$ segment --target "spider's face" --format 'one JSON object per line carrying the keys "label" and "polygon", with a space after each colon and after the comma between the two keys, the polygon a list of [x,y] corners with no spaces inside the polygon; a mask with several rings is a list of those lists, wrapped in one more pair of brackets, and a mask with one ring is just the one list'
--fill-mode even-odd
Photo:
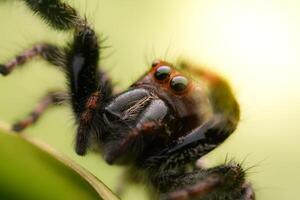
{"label": "spider's face", "polygon": [[203,118],[204,108],[209,107],[207,97],[202,85],[198,82],[196,82],[173,67],[172,64],[162,61],[156,61],[152,63],[152,67],[149,72],[136,83],[133,85],[136,86],[146,88],[157,95],[161,99],[166,103],[173,112],[177,119],[180,120],[187,118],[191,116],[195,116],[199,118]]}
{"label": "spider's face", "polygon": [[193,121],[198,124],[203,121],[210,108],[207,96],[203,89],[203,87],[188,77],[182,74],[169,63],[162,61],[156,61],[152,64],[152,68],[142,77],[130,87],[130,89],[117,96],[106,108],[107,114],[122,120],[133,121],[137,121],[136,117],[142,117],[139,115],[145,111],[154,101],[158,102],[153,104],[152,109],[157,110],[158,113],[154,112],[153,115],[158,115],[159,112],[162,118],[157,118],[158,116],[147,116],[154,120],[161,120],[165,117],[171,118],[176,121]]}
{"label": "spider's face", "polygon": [[169,111],[169,115],[173,117],[172,123],[168,125],[175,128],[172,131],[174,136],[181,136],[188,131],[191,130],[200,124],[208,117],[211,112],[211,107],[204,89],[204,86],[185,75],[172,66],[172,64],[161,60],[153,61],[152,67],[147,74],[137,81],[132,87],[139,87],[144,88],[156,95],[168,106]]}
{"label": "spider's face", "polygon": [[[151,135],[151,138],[159,138],[160,142],[167,143],[171,140],[182,136],[201,124],[206,118],[210,108],[208,99],[204,91],[200,85],[178,71],[167,62],[160,61],[154,63],[149,71],[135,83],[126,91],[117,96],[106,106],[105,111],[106,118],[109,119],[112,127],[122,127],[122,131],[126,130],[130,131],[144,132],[139,135]],[[151,144],[148,138],[146,143]],[[111,132],[118,132],[114,130]],[[126,128],[123,127],[124,123]],[[130,137],[135,138],[136,136]]]}

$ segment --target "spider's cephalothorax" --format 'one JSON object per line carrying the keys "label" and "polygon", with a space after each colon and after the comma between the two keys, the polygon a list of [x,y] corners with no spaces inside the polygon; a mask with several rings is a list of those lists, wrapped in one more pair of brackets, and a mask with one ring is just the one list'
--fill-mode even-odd
{"label": "spider's cephalothorax", "polygon": [[[81,18],[73,8],[58,0],[23,0],[30,9],[39,15],[52,27],[59,30],[69,30],[75,33],[73,39],[65,49],[48,43],[38,44],[24,52],[8,63],[0,65],[0,71],[1,75],[7,75],[20,65],[38,55],[63,70],[68,81],[70,101],[78,127],[77,130],[75,151],[80,155],[84,155],[89,150],[100,152],[109,164],[117,164],[127,166],[127,178],[143,183],[148,185],[152,194],[151,198],[159,198],[176,200],[187,199],[220,200],[254,200],[254,194],[250,185],[245,182],[245,173],[239,164],[228,163],[209,169],[205,169],[196,165],[196,161],[222,143],[236,128],[239,118],[239,107],[227,82],[216,74],[197,67],[187,62],[182,62],[175,67],[170,63],[160,60],[154,61],[149,71],[134,83],[125,92],[115,93],[110,80],[106,73],[98,68],[100,49],[96,35],[87,22]],[[37,120],[47,107],[61,101],[66,96],[66,92],[50,92],[26,118],[13,125],[13,130],[19,132]],[[187,76],[186,72],[199,79],[199,83]]]}

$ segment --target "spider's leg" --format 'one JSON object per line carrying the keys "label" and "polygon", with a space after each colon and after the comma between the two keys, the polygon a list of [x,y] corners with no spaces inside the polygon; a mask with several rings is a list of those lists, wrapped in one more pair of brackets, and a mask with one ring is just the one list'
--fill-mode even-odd
{"label": "spider's leg", "polygon": [[245,183],[245,173],[241,167],[237,164],[226,164],[205,170],[203,169],[198,169],[191,172],[166,177],[165,173],[159,183],[161,187],[162,199],[173,200],[186,200],[190,199],[213,200],[255,200],[255,195],[252,188],[250,184]]}
{"label": "spider's leg", "polygon": [[110,94],[111,89],[111,85],[105,74],[97,71],[100,51],[99,49],[97,36],[93,30],[87,26],[83,26],[82,28],[76,30],[74,34],[74,38],[67,51],[67,62],[66,73],[69,84],[69,87],[73,110],[79,124],[76,141],[76,151],[80,156],[85,154],[90,136],[93,131],[93,123],[95,120],[94,115],[98,109],[102,108],[104,102]]}
{"label": "spider's leg", "polygon": [[57,91],[53,91],[51,92],[50,92],[42,98],[30,114],[23,119],[17,122],[12,126],[12,130],[16,132],[20,132],[22,131],[29,126],[35,123],[41,116],[46,110],[48,108],[52,106],[53,105],[60,105],[64,104],[68,96],[67,92]]}
{"label": "spider's leg", "polygon": [[37,14],[49,24],[49,25],[58,30],[69,30],[78,26],[85,22],[84,21],[78,14],[76,10],[66,3],[61,2],[63,1],[57,0],[23,0],[28,7],[35,13]]}
{"label": "spider's leg", "polygon": [[85,19],[84,19],[78,14],[76,10],[66,3],[59,0],[23,0],[24,3],[35,13],[47,22],[52,27],[59,30],[70,30],[74,31],[74,38],[65,53],[66,55],[66,65],[65,70],[67,78],[69,82],[71,97],[72,97],[73,109],[78,120],[85,109],[85,105],[87,102],[89,97],[95,92],[99,90],[99,80],[101,77],[102,73],[99,73],[100,77],[98,77],[97,66],[98,68],[99,54],[100,53],[97,36],[94,31],[90,28]]}
{"label": "spider's leg", "polygon": [[13,71],[17,66],[21,66],[27,62],[38,56],[40,56],[47,61],[56,66],[63,67],[65,62],[64,58],[64,54],[63,50],[56,46],[51,44],[44,43],[42,44],[37,44],[32,47],[28,49],[5,64],[0,64],[0,74],[5,75],[3,76],[7,75]]}
{"label": "spider's leg", "polygon": [[167,169],[186,164],[198,160],[199,158],[215,148],[225,140],[236,128],[239,118],[239,106],[227,82],[216,75],[213,79],[209,80],[208,86],[210,87],[209,93],[209,97],[214,113],[213,117],[209,120],[193,130],[191,132],[175,141],[157,155],[148,159],[145,166],[151,166],[155,168],[159,167]]}
{"label": "spider's leg", "polygon": [[[67,4],[62,2],[59,0],[38,0],[40,1],[32,0],[23,0],[26,5],[35,13],[45,20],[50,25],[54,28],[60,30],[72,30],[86,25],[86,23],[77,13],[77,11]],[[24,64],[27,61],[39,55],[51,63],[57,66],[64,67],[65,61],[64,51],[57,47],[53,45],[49,44],[38,44],[29,49],[25,51],[14,59],[5,64],[0,64],[0,74],[5,75],[9,74],[16,66]]]}
{"label": "spider's leg", "polygon": [[[52,91],[48,93],[38,102],[38,103],[34,109],[24,118],[14,123],[12,127],[12,130],[16,132],[21,132],[28,127],[36,123],[46,110],[52,106],[57,106],[64,105],[69,100],[69,96],[68,92],[56,91]],[[111,85],[109,79],[109,78],[104,76],[100,84],[101,84],[108,88],[107,92],[111,91],[109,89]],[[99,69],[99,73],[103,73],[105,72],[101,72]]]}
{"label": "spider's leg", "polygon": [[102,108],[103,102],[107,99],[110,94],[111,88],[111,84],[100,85],[104,79],[105,74],[97,71],[100,49],[98,43],[98,39],[93,29],[87,24],[86,19],[80,17],[76,10],[69,5],[59,0],[23,0],[30,9],[45,20],[49,25],[58,30],[74,30],[74,38],[66,52],[66,64],[65,71],[68,82],[72,105],[76,120],[79,125],[77,132],[75,151],[80,155],[84,155],[88,146],[88,142],[92,132],[96,131],[93,125],[96,119],[95,115],[98,109]]}

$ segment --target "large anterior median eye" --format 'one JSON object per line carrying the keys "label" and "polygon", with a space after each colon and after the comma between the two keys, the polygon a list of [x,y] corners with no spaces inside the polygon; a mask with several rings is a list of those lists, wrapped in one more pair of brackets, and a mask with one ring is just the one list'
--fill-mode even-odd
{"label": "large anterior median eye", "polygon": [[170,87],[176,92],[183,92],[187,87],[189,82],[187,78],[183,76],[177,76],[173,77],[170,83]]}
{"label": "large anterior median eye", "polygon": [[154,74],[154,76],[157,80],[162,81],[169,77],[171,72],[171,68],[168,66],[161,66],[157,68]]}

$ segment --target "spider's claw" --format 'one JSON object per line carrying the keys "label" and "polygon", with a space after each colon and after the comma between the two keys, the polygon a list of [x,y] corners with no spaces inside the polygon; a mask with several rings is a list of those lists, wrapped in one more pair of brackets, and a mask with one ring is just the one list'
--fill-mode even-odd
{"label": "spider's claw", "polygon": [[1,73],[4,77],[5,76],[9,74],[9,71],[5,65],[0,64],[0,75]]}

